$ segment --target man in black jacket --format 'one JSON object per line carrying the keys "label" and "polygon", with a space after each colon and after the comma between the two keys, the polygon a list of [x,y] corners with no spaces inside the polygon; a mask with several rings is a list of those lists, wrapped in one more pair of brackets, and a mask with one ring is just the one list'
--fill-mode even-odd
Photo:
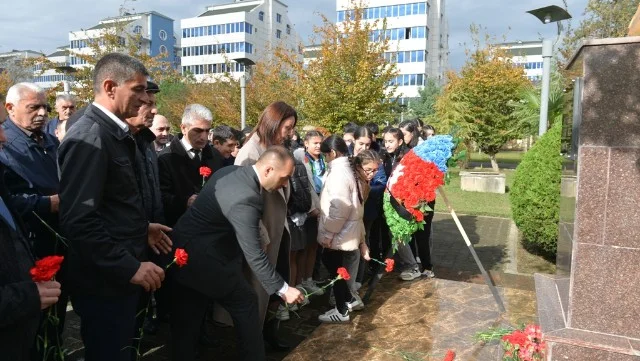
{"label": "man in black jacket", "polygon": [[[46,120],[46,95],[43,89],[32,83],[18,83],[10,88],[7,95],[6,105],[9,115],[9,120],[3,123],[2,127],[8,140],[3,146],[6,157],[0,157],[0,161],[6,166],[3,176],[5,184],[11,194],[11,204],[24,221],[36,259],[55,254],[66,256],[65,246],[48,227],[59,233],[58,202],[59,183],[57,165],[57,149],[59,145],[57,138],[42,130]],[[56,336],[61,338],[64,327],[68,295],[65,287],[57,305],[58,323],[54,324],[43,319],[44,323],[39,332],[38,344],[34,349],[34,354],[38,354],[37,358],[42,360],[46,351],[42,341],[46,332],[53,340]],[[64,285],[64,266],[57,279]],[[42,223],[41,218],[46,224]]]}
{"label": "man in black jacket", "polygon": [[175,270],[175,284],[173,289],[171,325],[174,361],[190,361],[194,359],[197,340],[201,323],[209,303],[214,300],[229,312],[233,320],[239,340],[238,348],[243,360],[259,361],[265,359],[264,348],[256,294],[243,274],[243,256],[268,294],[277,294],[288,303],[298,303],[304,298],[298,289],[288,286],[269,261],[261,246],[259,225],[263,210],[262,192],[273,192],[287,185],[293,170],[293,158],[285,148],[276,146],[266,150],[254,166],[239,167],[233,166],[226,167],[214,174],[192,206],[186,212],[175,227],[174,238],[177,247],[185,249],[189,255],[188,265]]}
{"label": "man in black jacket", "polygon": [[173,226],[196,198],[207,178],[200,174],[200,167],[208,167],[212,173],[222,168],[222,158],[218,152],[214,153],[211,146],[208,142],[208,135],[213,117],[210,110],[199,104],[191,104],[186,107],[182,117],[181,126],[181,136],[175,137],[167,148],[159,153],[160,186],[167,225]]}
{"label": "man in black jacket", "polygon": [[[29,270],[34,264],[34,258],[29,244],[24,236],[25,232],[21,220],[11,208],[9,195],[0,176],[0,350],[3,359],[17,361],[29,361],[31,349],[35,341],[40,319],[40,310],[47,308],[56,303],[60,294],[60,284],[54,281],[35,283],[30,279]],[[0,126],[0,146],[7,141],[3,130]],[[4,107],[0,107],[0,123],[4,121],[6,115]],[[0,162],[0,174],[4,173],[5,169],[4,165]],[[4,152],[0,149],[0,156],[5,157]],[[0,94],[0,101],[4,100]]]}
{"label": "man in black jacket", "polygon": [[59,149],[60,181],[60,213],[62,230],[70,242],[67,279],[74,309],[81,319],[81,334],[85,347],[85,361],[130,361],[135,317],[141,286],[148,292],[159,288],[164,277],[163,269],[148,261],[146,251],[148,245],[165,249],[172,243],[164,233],[168,228],[149,221],[145,212],[137,181],[141,175],[136,165],[136,143],[130,132],[144,127],[144,122],[134,120],[140,107],[147,102],[147,71],[141,62],[124,54],[112,53],[104,56],[97,62],[93,74],[95,100],[86,110],[82,117],[71,127]]}

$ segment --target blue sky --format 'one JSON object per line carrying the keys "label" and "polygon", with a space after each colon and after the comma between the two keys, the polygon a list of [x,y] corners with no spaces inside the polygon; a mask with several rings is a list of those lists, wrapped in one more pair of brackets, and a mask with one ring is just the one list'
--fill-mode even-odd
{"label": "blue sky", "polygon": [[[103,18],[117,15],[123,0],[104,0],[93,2],[82,0],[43,0],[15,1],[3,0],[0,22],[2,29],[0,33],[0,53],[16,49],[23,50],[27,49],[50,53],[58,46],[68,43],[68,32],[90,27]],[[485,27],[489,33],[501,38],[505,37],[507,41],[526,41],[555,36],[557,27],[553,24],[545,25],[525,11],[549,5],[562,5],[562,1],[542,0],[447,0],[446,8],[450,30],[450,68],[459,69],[465,62],[464,43],[470,43],[469,26],[474,23]],[[330,20],[335,20],[335,0],[283,0],[289,7],[289,17],[305,44],[313,31],[313,26],[321,24],[320,13],[325,14]],[[206,6],[227,3],[232,0],[214,0],[210,1],[192,0],[127,0],[125,7],[139,11],[157,11],[176,20],[176,27],[179,27],[179,19],[197,16]],[[577,22],[582,16],[588,0],[568,0],[569,11]]]}

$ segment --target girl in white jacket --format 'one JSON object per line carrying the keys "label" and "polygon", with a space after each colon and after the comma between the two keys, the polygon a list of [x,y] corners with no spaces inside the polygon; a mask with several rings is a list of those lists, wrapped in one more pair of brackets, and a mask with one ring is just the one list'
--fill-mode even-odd
{"label": "girl in white jacket", "polygon": [[[361,163],[357,158],[349,158],[347,145],[342,138],[334,135],[324,140],[321,145],[321,150],[325,157],[329,168],[320,197],[320,212],[318,234],[318,241],[323,248],[322,259],[332,279],[336,277],[338,268],[348,266],[344,259],[348,252],[360,252],[365,259],[369,260],[369,251],[365,241],[365,232],[363,222],[364,202],[368,195],[369,187],[366,175]],[[319,316],[320,322],[346,322],[350,321],[348,303],[352,301],[352,297],[345,280],[341,279],[333,285],[337,307]]]}

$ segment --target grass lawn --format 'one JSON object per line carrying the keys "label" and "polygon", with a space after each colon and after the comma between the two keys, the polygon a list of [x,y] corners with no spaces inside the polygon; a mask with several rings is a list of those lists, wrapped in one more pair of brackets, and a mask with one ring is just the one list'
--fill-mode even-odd
{"label": "grass lawn", "polygon": [[[481,215],[511,218],[511,210],[508,192],[503,194],[461,191],[460,186],[459,168],[450,168],[451,182],[444,187],[451,205],[458,214]],[[507,189],[512,187],[515,170],[510,170],[506,169],[500,171],[506,173],[506,181]],[[448,212],[443,201],[438,195],[436,206],[436,212]]]}
{"label": "grass lawn", "polygon": [[[520,163],[521,159],[525,152],[519,151],[501,151],[496,156],[498,163]],[[483,153],[473,152],[471,154],[471,161],[476,162],[490,162],[489,156]]]}

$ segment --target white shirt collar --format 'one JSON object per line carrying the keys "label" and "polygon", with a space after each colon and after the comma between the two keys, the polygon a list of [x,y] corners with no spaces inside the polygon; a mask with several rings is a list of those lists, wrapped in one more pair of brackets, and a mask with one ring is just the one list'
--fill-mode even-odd
{"label": "white shirt collar", "polygon": [[193,148],[184,135],[180,140],[180,142],[186,151],[186,152],[190,158],[191,159],[195,158],[195,154],[192,150]]}
{"label": "white shirt collar", "polygon": [[127,132],[130,130],[129,129],[128,125],[114,114],[108,110],[103,106],[95,102],[91,103],[103,112],[117,124],[123,131]]}

